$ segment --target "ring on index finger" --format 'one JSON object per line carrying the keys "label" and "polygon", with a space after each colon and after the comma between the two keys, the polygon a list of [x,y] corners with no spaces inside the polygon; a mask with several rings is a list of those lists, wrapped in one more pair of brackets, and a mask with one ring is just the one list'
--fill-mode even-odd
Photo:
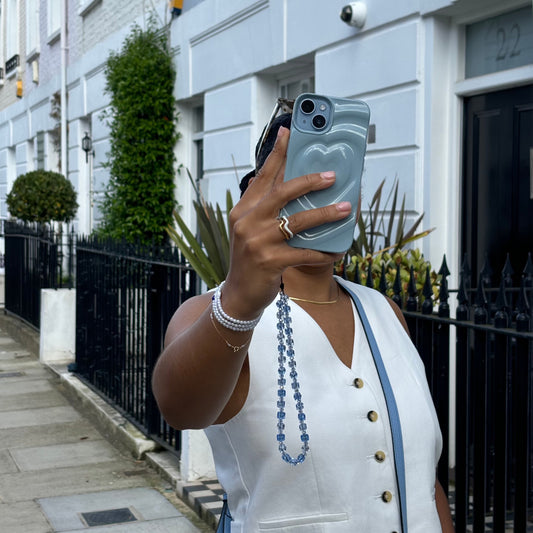
{"label": "ring on index finger", "polygon": [[288,240],[294,237],[294,233],[290,230],[289,225],[289,221],[287,217],[286,216],[285,216],[278,217],[279,222],[280,220],[279,228],[283,235],[285,240]]}

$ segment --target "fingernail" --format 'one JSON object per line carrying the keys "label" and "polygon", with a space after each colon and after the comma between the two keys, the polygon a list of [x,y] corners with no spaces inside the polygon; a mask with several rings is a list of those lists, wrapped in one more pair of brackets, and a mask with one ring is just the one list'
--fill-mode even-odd
{"label": "fingernail", "polygon": [[288,129],[282,126],[280,126],[279,130],[278,128],[277,137],[279,138],[283,137],[288,131]]}
{"label": "fingernail", "polygon": [[335,177],[335,172],[333,171],[325,171],[327,172],[322,172],[320,175],[322,179],[329,181],[333,180]]}
{"label": "fingernail", "polygon": [[337,210],[343,212],[350,211],[351,209],[351,203],[349,202],[341,202],[337,204],[336,205]]}

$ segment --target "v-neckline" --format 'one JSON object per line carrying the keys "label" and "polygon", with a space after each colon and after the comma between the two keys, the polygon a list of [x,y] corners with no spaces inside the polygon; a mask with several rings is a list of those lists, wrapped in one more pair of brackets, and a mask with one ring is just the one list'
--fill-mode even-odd
{"label": "v-neckline", "polygon": [[353,369],[355,358],[357,329],[358,330],[357,324],[358,322],[356,313],[357,313],[353,300],[344,290],[343,285],[337,281],[340,290],[349,298],[351,311],[352,311],[352,320],[353,328],[352,326],[351,353],[351,358],[348,366],[339,355],[330,339],[324,330],[313,316],[309,312],[296,302],[290,302],[295,304],[302,313],[308,317],[308,319],[312,321],[330,347],[332,353],[340,365],[345,369],[351,371]]}

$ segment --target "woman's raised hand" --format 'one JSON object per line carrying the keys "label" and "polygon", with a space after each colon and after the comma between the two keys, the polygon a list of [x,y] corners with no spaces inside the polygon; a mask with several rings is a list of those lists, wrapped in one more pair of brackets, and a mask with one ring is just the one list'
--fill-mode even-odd
{"label": "woman's raised hand", "polygon": [[[306,193],[327,188],[335,182],[334,172],[313,173],[283,182],[289,134],[289,130],[281,126],[274,147],[260,171],[250,183],[244,195],[230,213],[230,268],[223,291],[224,310],[234,318],[249,319],[256,318],[278,293],[282,272],[289,266],[326,264],[340,258],[342,254],[331,254],[308,249],[294,248],[287,244],[278,218],[280,210],[290,201]],[[293,233],[347,217],[352,209],[348,201],[336,204],[294,214],[289,217],[289,227]]]}

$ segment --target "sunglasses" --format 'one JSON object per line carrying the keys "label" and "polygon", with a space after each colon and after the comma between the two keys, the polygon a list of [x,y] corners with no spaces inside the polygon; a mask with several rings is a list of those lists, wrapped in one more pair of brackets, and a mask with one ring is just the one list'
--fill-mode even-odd
{"label": "sunglasses", "polygon": [[285,98],[279,97],[274,108],[272,112],[269,120],[267,124],[264,128],[259,142],[256,147],[255,156],[255,166],[256,172],[258,169],[258,162],[259,156],[272,127],[274,120],[281,114],[288,113],[292,113],[294,104],[294,100]]}

